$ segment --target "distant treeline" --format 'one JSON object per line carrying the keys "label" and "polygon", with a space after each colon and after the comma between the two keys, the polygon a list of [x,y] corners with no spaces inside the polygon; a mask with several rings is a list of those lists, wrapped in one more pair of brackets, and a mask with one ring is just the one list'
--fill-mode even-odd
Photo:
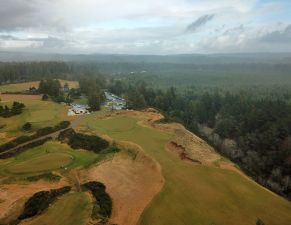
{"label": "distant treeline", "polygon": [[71,70],[68,64],[61,62],[24,62],[20,63],[13,62],[9,63],[0,63],[0,84],[7,83],[23,82],[27,81],[38,80],[45,78],[61,78],[66,79],[70,77]]}

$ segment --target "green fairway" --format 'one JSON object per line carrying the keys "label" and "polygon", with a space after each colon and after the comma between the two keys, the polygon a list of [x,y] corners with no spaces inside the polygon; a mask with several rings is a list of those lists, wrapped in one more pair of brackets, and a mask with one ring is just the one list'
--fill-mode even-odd
{"label": "green fairway", "polygon": [[85,193],[70,193],[63,196],[53,204],[49,208],[43,215],[37,217],[31,221],[30,225],[83,225],[87,224],[87,223],[90,218],[92,209],[92,205],[90,201],[90,197]]}
{"label": "green fairway", "polygon": [[7,170],[11,173],[31,173],[47,171],[55,170],[68,165],[73,161],[73,156],[63,153],[49,153],[45,155],[44,155],[19,163],[18,163],[7,168]]}
{"label": "green fairway", "polygon": [[[71,119],[67,117],[67,107],[61,104],[59,104],[49,101],[42,101],[40,96],[10,95],[1,95],[2,101],[0,105],[11,105],[13,101],[18,101],[25,104],[25,108],[22,114],[18,115],[8,118],[4,118],[0,117],[0,125],[3,125],[4,127],[0,129],[0,133],[6,133],[7,138],[27,134],[22,130],[22,126],[27,122],[32,123],[32,128],[31,132],[44,127],[49,126],[53,126],[57,124],[61,121]],[[7,141],[3,137],[3,142]]]}
{"label": "green fairway", "polygon": [[229,170],[199,165],[194,165],[181,161],[179,158],[165,150],[165,144],[171,139],[171,135],[154,129],[142,127],[138,125],[135,119],[127,117],[120,117],[112,119],[99,120],[93,115],[84,120],[82,129],[93,132],[105,133],[117,140],[124,140],[131,141],[140,145],[145,151],[145,152],[158,161],[162,168],[163,175],[165,178],[165,184],[162,190],[145,210],[140,219],[139,225],[178,225],[182,224],[187,225],[193,224],[202,225],[255,225],[257,218],[261,219],[268,225],[290,225],[291,217],[291,203],[284,199],[266,190],[254,182],[249,180],[235,172]]}
{"label": "green fairway", "polygon": [[79,167],[85,167],[90,165],[93,163],[103,159],[108,156],[93,153],[88,151],[82,150],[72,150],[69,146],[65,144],[61,144],[57,142],[48,142],[43,145],[34,148],[19,155],[14,158],[4,160],[0,160],[0,176],[7,176],[7,173],[15,175],[27,174],[33,174],[46,171],[61,170],[60,166],[64,166],[68,169]]}
{"label": "green fairway", "polygon": [[[135,130],[137,125],[135,120],[131,119],[133,118],[125,117],[121,118],[123,119],[117,118],[115,118],[103,120],[98,121],[98,125],[99,127],[97,128],[95,123],[90,124],[90,123],[87,123],[87,125],[91,130],[98,129],[99,131],[111,133],[116,133],[133,131]],[[89,117],[89,122],[90,122],[90,118]]]}

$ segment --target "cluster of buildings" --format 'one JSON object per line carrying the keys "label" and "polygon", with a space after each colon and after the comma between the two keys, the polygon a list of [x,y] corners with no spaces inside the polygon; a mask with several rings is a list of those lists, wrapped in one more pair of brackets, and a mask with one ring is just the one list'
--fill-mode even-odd
{"label": "cluster of buildings", "polygon": [[113,110],[119,110],[126,109],[126,100],[107,91],[104,92],[106,100],[105,106],[112,109]]}
{"label": "cluster of buildings", "polygon": [[71,107],[68,112],[68,115],[71,116],[75,115],[90,114],[89,111],[89,106],[85,105],[81,105],[72,103],[71,106]]}
{"label": "cluster of buildings", "polygon": [[[112,110],[119,110],[126,109],[127,107],[126,100],[122,98],[107,91],[104,92],[104,93],[106,100],[104,106],[111,109]],[[69,105],[72,107],[69,109],[68,114],[70,116],[86,114],[90,114],[88,105],[84,105],[73,103]]]}

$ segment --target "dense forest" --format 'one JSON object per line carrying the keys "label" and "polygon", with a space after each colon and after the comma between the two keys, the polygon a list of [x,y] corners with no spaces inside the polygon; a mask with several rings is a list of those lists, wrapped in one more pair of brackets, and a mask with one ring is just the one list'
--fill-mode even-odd
{"label": "dense forest", "polygon": [[19,63],[21,62],[1,63],[0,61],[0,84],[9,83],[21,82],[37,80],[41,78],[61,78],[66,79],[70,77],[70,67],[66,63],[60,62],[25,62]]}

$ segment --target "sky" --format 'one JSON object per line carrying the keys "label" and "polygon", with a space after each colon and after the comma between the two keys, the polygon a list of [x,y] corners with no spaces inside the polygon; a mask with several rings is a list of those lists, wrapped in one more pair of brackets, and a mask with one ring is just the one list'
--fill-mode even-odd
{"label": "sky", "polygon": [[291,52],[291,0],[285,0],[8,0],[0,0],[0,51],[11,51],[71,54],[91,54],[95,53],[116,54],[153,54],[157,55],[176,54],[194,54],[264,52]]}

